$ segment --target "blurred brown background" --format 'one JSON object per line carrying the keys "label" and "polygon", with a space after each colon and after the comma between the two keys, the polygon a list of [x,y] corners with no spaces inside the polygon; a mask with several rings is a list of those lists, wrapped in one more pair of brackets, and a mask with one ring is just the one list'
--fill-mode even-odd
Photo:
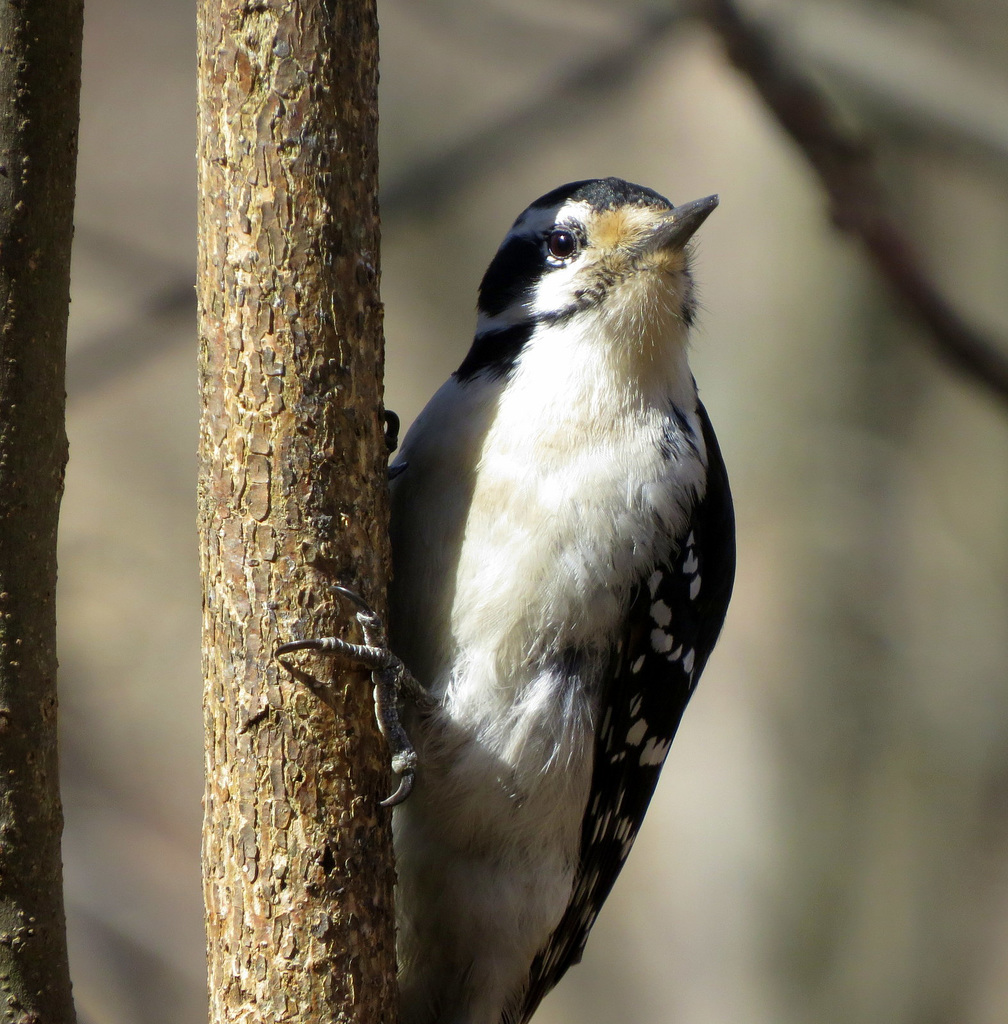
{"label": "blurred brown background", "polygon": [[[408,422],[468,348],[479,276],[514,216],[534,197],[567,179],[614,174],[654,187],[678,202],[719,191],[722,205],[701,232],[698,273],[705,310],[692,361],[733,478],[739,521],[739,582],[724,634],[678,737],[637,848],[594,933],[584,961],[545,1003],[540,1022],[1000,1024],[1008,1011],[1008,409],[936,365],[853,244],[830,229],[818,184],[707,31],[669,6],[624,0],[381,0],[383,280],[389,363],[386,401]],[[68,391],[71,452],[61,537],[60,634],[66,874],[72,972],[82,1024],[193,1024],[206,1020],[199,852],[203,760],[195,510],[195,45],[193,4],[179,0],[88,0]],[[878,143],[885,177],[938,282],[976,322],[1008,336],[1008,12],[1003,0],[880,3],[763,1],[745,8],[769,20],[792,55]]]}

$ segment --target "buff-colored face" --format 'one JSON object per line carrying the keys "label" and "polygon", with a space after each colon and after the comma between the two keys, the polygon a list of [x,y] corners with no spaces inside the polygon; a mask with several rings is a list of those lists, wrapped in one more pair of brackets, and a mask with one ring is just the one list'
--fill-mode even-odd
{"label": "buff-colored face", "polygon": [[[637,206],[596,211],[581,202],[560,210],[554,227],[546,233],[547,262],[554,265],[554,271],[544,276],[536,293],[536,313],[575,307],[586,309],[599,306],[608,296],[607,306],[616,314],[625,303],[637,304],[653,292],[652,299],[666,301],[680,290],[675,277],[687,268],[687,255],[682,247],[651,248],[648,243],[655,230],[667,220],[669,211]],[[558,239],[562,246],[567,237],[574,239],[574,248],[570,255],[553,256],[550,251]],[[563,255],[568,250],[561,246],[557,251]],[[644,274],[644,280],[634,280]]]}
{"label": "buff-colored face", "polygon": [[606,318],[678,317],[688,324],[693,311],[688,244],[692,235],[716,204],[716,196],[674,208],[657,197],[654,203],[609,204],[600,208],[583,199],[571,199],[559,205],[530,207],[516,222],[499,252],[538,265],[534,281],[524,293],[513,294],[511,303],[504,309],[481,309],[484,328],[526,317],[542,321],[559,320],[580,314],[605,313]]}

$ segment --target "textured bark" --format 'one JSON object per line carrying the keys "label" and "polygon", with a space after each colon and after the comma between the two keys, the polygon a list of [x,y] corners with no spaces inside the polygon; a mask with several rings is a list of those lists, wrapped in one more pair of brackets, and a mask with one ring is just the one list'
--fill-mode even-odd
{"label": "textured bark", "polygon": [[9,0],[0,6],[0,471],[0,1021],[66,1024],[75,1020],[68,973],[60,848],[62,813],[58,784],[55,608],[57,523],[67,451],[64,421],[66,337],[79,104],[82,15],[81,0]]}
{"label": "textured bark", "polygon": [[271,655],[277,641],[335,632],[350,636],[353,609],[341,608],[331,588],[336,581],[355,586],[381,611],[387,567],[385,456],[381,425],[381,308],[378,300],[377,131],[377,25],[373,0],[267,0],[201,0],[199,8],[200,344],[201,348],[200,523],[204,588],[204,650],[207,783],[203,856],[212,1021],[392,1021],[396,1018],[390,815],[378,805],[390,786],[387,751],[376,730],[368,676],[325,659],[309,660],[322,691],[288,675]]}

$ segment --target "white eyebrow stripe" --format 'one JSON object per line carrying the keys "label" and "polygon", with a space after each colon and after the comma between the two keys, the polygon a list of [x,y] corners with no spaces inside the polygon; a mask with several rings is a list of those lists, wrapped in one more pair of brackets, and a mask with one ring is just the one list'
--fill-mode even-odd
{"label": "white eyebrow stripe", "polygon": [[575,222],[584,222],[591,212],[591,206],[586,201],[566,202],[559,208],[554,206],[544,207],[533,207],[525,211],[517,220],[508,234],[508,238],[519,236],[531,237],[541,234],[557,223]]}

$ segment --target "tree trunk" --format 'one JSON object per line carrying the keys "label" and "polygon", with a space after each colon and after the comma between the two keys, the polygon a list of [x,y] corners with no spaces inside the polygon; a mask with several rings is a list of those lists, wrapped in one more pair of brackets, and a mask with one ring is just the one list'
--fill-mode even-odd
{"label": "tree trunk", "polygon": [[278,640],[352,631],[353,610],[339,605],[333,583],[355,586],[381,612],[388,564],[385,459],[381,419],[382,313],[378,298],[377,129],[377,23],[373,0],[201,0],[199,7],[200,371],[202,398],[199,513],[204,587],[204,655],[207,776],[203,858],[212,1021],[395,1021],[396,1011],[390,814],[378,805],[390,786],[387,752],[375,726],[369,677],[325,658],[315,661],[316,686],[287,674],[272,655]]}
{"label": "tree trunk", "polygon": [[0,1020],[68,1024],[75,1019],[68,972],[60,848],[62,817],[58,778],[55,609],[57,524],[67,453],[65,429],[65,362],[80,86],[82,11],[80,0],[10,0],[0,6],[0,379]]}

